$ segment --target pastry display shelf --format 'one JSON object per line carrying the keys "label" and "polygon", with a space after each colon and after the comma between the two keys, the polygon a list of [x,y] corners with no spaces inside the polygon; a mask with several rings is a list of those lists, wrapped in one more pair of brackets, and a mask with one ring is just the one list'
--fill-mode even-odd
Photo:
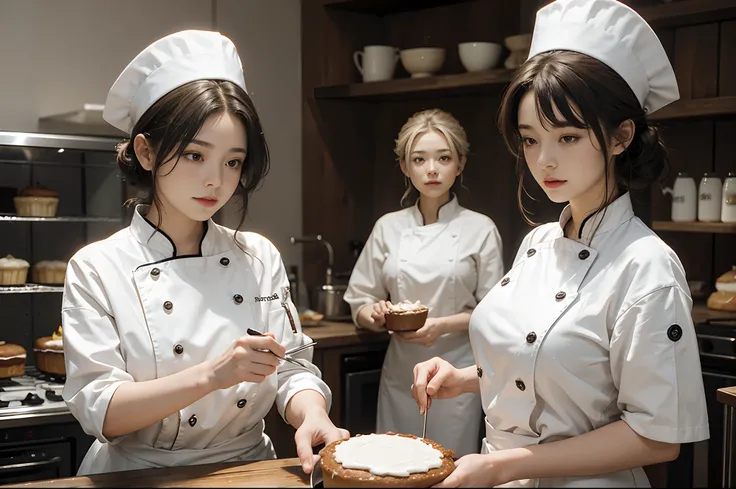
{"label": "pastry display shelf", "polygon": [[84,216],[72,217],[74,216],[66,217],[27,217],[5,214],[0,214],[0,221],[27,222],[120,222],[124,219],[121,217],[106,217]]}
{"label": "pastry display shelf", "polygon": [[4,286],[0,285],[0,294],[15,294],[38,293],[62,293],[64,289],[62,285],[56,286],[52,286],[32,284],[26,284],[19,286]]}

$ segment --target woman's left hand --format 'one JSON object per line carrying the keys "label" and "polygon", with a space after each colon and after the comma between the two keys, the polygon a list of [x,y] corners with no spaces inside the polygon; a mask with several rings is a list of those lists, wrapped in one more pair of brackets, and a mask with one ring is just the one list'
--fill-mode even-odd
{"label": "woman's left hand", "polygon": [[427,318],[421,329],[414,331],[400,332],[396,331],[392,333],[400,341],[409,343],[413,343],[428,347],[433,345],[440,336],[445,333],[441,318]]}
{"label": "woman's left hand", "polygon": [[504,479],[502,467],[502,458],[496,456],[497,453],[490,454],[471,454],[463,456],[455,462],[456,468],[448,477],[433,487],[442,488],[467,487],[494,487],[510,481]]}
{"label": "woman's left hand", "polygon": [[334,441],[349,438],[350,434],[347,430],[336,427],[329,418],[326,412],[322,411],[314,411],[305,417],[303,422],[300,426],[295,435],[295,441],[298,456],[303,469],[306,474],[311,474],[314,466],[319,460],[319,456],[313,453],[313,447],[323,443],[328,444]]}

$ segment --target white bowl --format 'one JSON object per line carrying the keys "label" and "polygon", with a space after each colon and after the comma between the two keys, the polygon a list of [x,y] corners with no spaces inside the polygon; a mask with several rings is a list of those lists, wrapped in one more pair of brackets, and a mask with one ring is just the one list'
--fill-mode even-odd
{"label": "white bowl", "polygon": [[427,77],[432,75],[440,70],[445,60],[446,50],[443,48],[415,48],[409,49],[401,50],[400,55],[403,67],[410,73],[412,78]]}
{"label": "white bowl", "polygon": [[509,50],[513,52],[516,51],[520,51],[529,50],[531,43],[531,34],[518,34],[520,35],[509,36],[504,39],[504,43]]}
{"label": "white bowl", "polygon": [[502,48],[500,44],[488,42],[467,42],[458,44],[458,51],[461,62],[468,72],[482,71],[491,69],[498,63]]}

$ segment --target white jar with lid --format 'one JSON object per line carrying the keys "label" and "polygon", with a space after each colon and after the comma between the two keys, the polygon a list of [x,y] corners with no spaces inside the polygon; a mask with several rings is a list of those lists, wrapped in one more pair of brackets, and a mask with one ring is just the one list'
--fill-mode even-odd
{"label": "white jar with lid", "polygon": [[736,223],[736,172],[730,172],[724,182],[722,192],[721,219],[723,222]]}
{"label": "white jar with lid", "polygon": [[720,179],[715,173],[706,173],[701,179],[698,192],[699,196],[698,215],[698,220],[706,222],[717,222],[721,220],[721,205],[722,183]]}

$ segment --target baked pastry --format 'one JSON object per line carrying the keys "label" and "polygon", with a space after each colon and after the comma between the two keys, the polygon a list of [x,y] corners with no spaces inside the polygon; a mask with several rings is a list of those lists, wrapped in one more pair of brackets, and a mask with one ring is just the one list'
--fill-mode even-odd
{"label": "baked pastry", "polygon": [[21,190],[20,195],[13,199],[16,210],[16,215],[24,217],[52,217],[56,216],[59,200],[57,191],[38,185],[32,186],[28,186]]}
{"label": "baked pastry", "polygon": [[26,350],[21,346],[0,341],[0,378],[9,378],[24,375],[26,362]]}
{"label": "baked pastry", "polygon": [[42,261],[35,264],[31,270],[32,283],[40,284],[63,284],[64,282],[67,263],[62,261]]}
{"label": "baked pastry", "polygon": [[385,313],[386,329],[393,331],[415,331],[421,328],[424,324],[428,316],[428,308],[424,306],[418,301],[413,303],[406,300],[396,304],[389,304],[389,312]]}
{"label": "baked pastry", "polygon": [[358,488],[381,487],[422,488],[430,487],[442,481],[454,470],[453,451],[445,449],[436,442],[411,435],[388,433],[382,434],[357,435],[349,439],[332,442],[319,452],[324,487],[354,487]]}
{"label": "baked pastry", "polygon": [[721,275],[716,281],[716,291],[711,294],[707,301],[707,307],[711,309],[728,311],[732,311],[736,312],[736,265],[731,270]]}
{"label": "baked pastry", "polygon": [[49,337],[42,337],[35,340],[34,345],[34,352],[36,360],[36,366],[40,372],[57,375],[66,375],[63,347],[62,327],[60,325],[57,330]]}
{"label": "baked pastry", "polygon": [[9,285],[22,285],[26,283],[26,281],[30,264],[25,260],[16,258],[11,255],[7,255],[6,257],[0,259],[0,285],[8,286]]}

